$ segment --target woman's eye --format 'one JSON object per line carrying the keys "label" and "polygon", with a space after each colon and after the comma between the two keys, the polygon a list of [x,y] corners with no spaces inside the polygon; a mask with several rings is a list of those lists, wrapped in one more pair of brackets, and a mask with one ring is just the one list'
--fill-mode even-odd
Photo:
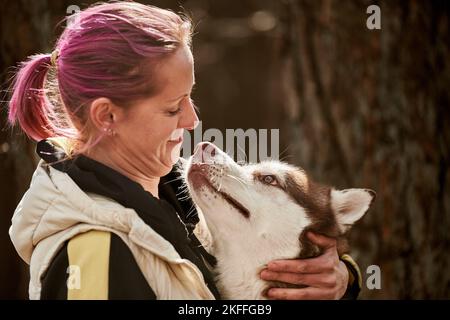
{"label": "woman's eye", "polygon": [[261,176],[261,181],[266,184],[270,185],[274,185],[274,186],[278,185],[278,182],[275,176],[273,175],[263,175],[265,176]]}
{"label": "woman's eye", "polygon": [[173,111],[168,111],[168,113],[170,116],[174,116],[180,113],[181,111],[181,107],[179,107],[179,108]]}

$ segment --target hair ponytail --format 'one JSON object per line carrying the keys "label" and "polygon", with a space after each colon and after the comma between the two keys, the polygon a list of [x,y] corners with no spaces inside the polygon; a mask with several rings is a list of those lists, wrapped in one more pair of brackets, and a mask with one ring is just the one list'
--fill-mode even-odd
{"label": "hair ponytail", "polygon": [[46,94],[45,89],[45,83],[51,63],[51,54],[40,54],[29,57],[27,61],[22,63],[19,71],[16,75],[13,84],[13,90],[9,105],[9,111],[8,120],[13,125],[18,122],[23,131],[30,137],[37,141],[51,137],[56,135],[58,131],[52,121],[54,118],[54,112],[53,107]]}

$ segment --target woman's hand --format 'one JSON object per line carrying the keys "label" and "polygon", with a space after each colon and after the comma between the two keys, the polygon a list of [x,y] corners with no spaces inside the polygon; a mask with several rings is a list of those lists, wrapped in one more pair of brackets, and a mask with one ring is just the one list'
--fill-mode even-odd
{"label": "woman's hand", "polygon": [[340,299],[345,293],[347,288],[349,277],[348,271],[346,265],[339,258],[336,245],[336,240],[324,236],[309,232],[307,237],[315,244],[324,249],[324,253],[317,257],[308,259],[280,260],[271,261],[266,268],[262,271],[260,275],[263,280],[276,281],[298,285],[305,285],[305,288],[271,288],[266,292],[266,296],[270,299],[297,300]]}

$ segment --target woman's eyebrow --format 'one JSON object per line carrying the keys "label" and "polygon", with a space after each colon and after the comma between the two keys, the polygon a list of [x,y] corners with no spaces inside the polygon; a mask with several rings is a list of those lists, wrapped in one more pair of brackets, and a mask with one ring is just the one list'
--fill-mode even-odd
{"label": "woman's eyebrow", "polygon": [[[184,94],[174,99],[171,99],[167,101],[169,102],[174,102],[180,100],[182,98],[189,96],[189,94]],[[193,89],[194,90],[196,82],[195,84],[195,81],[193,85],[190,93],[192,93]]]}
{"label": "woman's eyebrow", "polygon": [[188,94],[185,94],[181,95],[181,96],[174,99],[171,99],[167,101],[169,102],[174,102],[180,100],[180,99],[188,96]]}

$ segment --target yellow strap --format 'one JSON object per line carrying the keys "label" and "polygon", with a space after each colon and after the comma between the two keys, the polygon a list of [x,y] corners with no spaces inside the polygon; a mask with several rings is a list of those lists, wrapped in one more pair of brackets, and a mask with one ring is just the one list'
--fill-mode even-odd
{"label": "yellow strap", "polygon": [[68,287],[68,300],[80,300],[84,299],[103,300],[108,299],[109,262],[110,248],[110,242],[111,236],[109,232],[93,230],[76,236],[69,241],[67,249],[68,251],[69,269],[67,271],[70,275],[67,283]]}
{"label": "yellow strap", "polygon": [[362,288],[362,277],[361,272],[358,266],[351,256],[347,254],[343,254],[340,258],[340,259],[349,264],[353,267],[357,274],[357,279],[354,278],[354,276],[350,271],[349,274],[349,285],[353,285],[353,284],[356,279],[359,287],[360,288]]}

